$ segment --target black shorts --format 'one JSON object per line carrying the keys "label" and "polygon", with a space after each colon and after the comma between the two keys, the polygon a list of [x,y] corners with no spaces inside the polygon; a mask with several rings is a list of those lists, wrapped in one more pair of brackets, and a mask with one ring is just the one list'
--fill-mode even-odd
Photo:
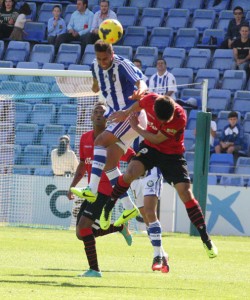
{"label": "black shorts", "polygon": [[178,183],[185,182],[189,183],[190,179],[187,168],[187,163],[183,155],[165,154],[141,142],[139,151],[133,159],[141,162],[145,166],[146,170],[150,170],[154,167],[158,167],[160,170],[164,178],[169,184],[174,185]]}
{"label": "black shorts", "polygon": [[102,210],[107,201],[110,197],[99,192],[96,201],[93,203],[89,203],[89,202],[85,200],[81,205],[80,210],[77,216],[76,226],[79,222],[81,216],[84,216],[94,221],[97,219],[99,220]]}

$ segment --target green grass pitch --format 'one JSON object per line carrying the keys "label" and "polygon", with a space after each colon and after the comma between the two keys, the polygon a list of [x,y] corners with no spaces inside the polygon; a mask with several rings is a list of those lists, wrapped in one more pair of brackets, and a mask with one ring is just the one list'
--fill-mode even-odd
{"label": "green grass pitch", "polygon": [[104,237],[97,238],[97,246],[100,266],[103,274],[103,278],[79,278],[75,276],[85,271],[88,267],[82,243],[76,239],[74,231],[47,230],[23,228],[0,227],[0,299],[34,300],[39,299],[84,299],[88,300],[97,299],[144,299],[234,299],[250,299],[250,237],[212,237],[219,250],[219,257],[210,260],[206,255],[205,251],[199,238],[181,234],[171,234],[163,236],[163,243],[170,256],[170,273],[166,274],[151,271],[152,251],[148,238],[144,235],[135,234],[132,247],[128,247],[120,234],[114,234]]}

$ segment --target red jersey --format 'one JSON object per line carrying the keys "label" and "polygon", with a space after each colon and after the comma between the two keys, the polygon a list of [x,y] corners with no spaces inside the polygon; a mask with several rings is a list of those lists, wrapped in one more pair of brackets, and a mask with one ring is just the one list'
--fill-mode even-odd
{"label": "red jersey", "polygon": [[[82,161],[84,161],[85,165],[86,171],[88,174],[88,182],[90,181],[90,177],[91,173],[94,148],[94,131],[92,130],[82,134],[80,141],[79,153],[81,162]],[[112,191],[112,187],[110,182],[105,172],[102,172],[102,177],[101,175],[100,183],[98,188],[98,192],[99,192],[106,195],[110,195]],[[122,161],[128,161],[132,158],[131,157],[135,155],[135,152],[130,147],[128,150],[121,158]]]}
{"label": "red jersey", "polygon": [[151,92],[143,98],[139,103],[140,107],[144,109],[146,113],[148,119],[147,128],[146,130],[156,135],[158,130],[168,138],[160,144],[153,144],[149,141],[145,139],[144,142],[151,147],[156,149],[161,152],[167,154],[181,154],[185,151],[184,144],[184,132],[187,120],[186,114],[183,108],[175,102],[174,118],[168,123],[163,123],[158,120],[154,111],[154,106],[155,100],[160,96]]}

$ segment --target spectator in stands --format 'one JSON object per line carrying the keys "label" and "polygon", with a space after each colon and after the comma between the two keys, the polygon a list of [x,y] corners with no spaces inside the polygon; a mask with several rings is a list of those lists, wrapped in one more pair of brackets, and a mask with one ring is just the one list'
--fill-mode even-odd
{"label": "spectator in stands", "polygon": [[246,25],[249,26],[249,25],[248,21],[245,20],[243,8],[239,6],[236,6],[233,10],[234,15],[234,19],[232,19],[229,23],[226,36],[220,47],[220,48],[225,49],[231,49],[233,41],[240,37],[240,29],[242,25]]}
{"label": "spectator in stands", "polygon": [[173,74],[167,71],[167,64],[165,60],[161,58],[159,59],[158,59],[156,64],[157,72],[150,77],[149,82],[149,90],[160,95],[164,95],[171,96],[175,101],[176,97],[175,94],[177,91],[176,80]]}
{"label": "spectator in stands", "polygon": [[56,38],[55,45],[55,47],[56,53],[62,43],[69,43],[73,41],[80,41],[82,49],[82,54],[84,51],[87,43],[88,35],[89,31],[90,32],[92,22],[94,14],[88,8],[88,0],[77,0],[77,10],[73,13],[72,14],[69,23],[67,27],[68,32],[60,35]]}
{"label": "spectator in stands", "polygon": [[232,46],[236,65],[236,69],[244,70],[248,71],[249,70],[250,56],[250,45],[249,30],[249,26],[247,25],[242,25],[240,31],[240,38],[236,39],[233,43]]}
{"label": "spectator in stands", "polygon": [[12,40],[21,41],[23,40],[23,35],[25,34],[24,29],[25,24],[27,21],[31,21],[31,19],[28,19],[25,17],[31,14],[31,10],[29,5],[27,4],[29,3],[24,3],[21,7],[19,11],[19,14],[14,25],[14,28],[9,38]]}
{"label": "spectator in stands", "polygon": [[3,0],[3,2],[0,11],[0,39],[7,38],[9,38],[14,28],[14,25],[16,20],[18,16],[18,13],[16,9],[15,8],[15,1],[13,0]]}
{"label": "spectator in stands", "polygon": [[117,19],[117,16],[115,12],[110,9],[108,0],[101,0],[100,3],[100,10],[95,13],[94,15],[92,24],[91,29],[88,40],[88,44],[93,44],[100,38],[98,34],[99,25],[105,20],[108,19]]}
{"label": "spectator in stands", "polygon": [[47,33],[48,31],[48,43],[51,44],[55,44],[56,37],[62,34],[66,33],[66,24],[63,18],[61,18],[61,9],[60,5],[55,5],[52,11],[53,17],[48,20]]}
{"label": "spectator in stands", "polygon": [[142,78],[147,84],[148,82],[148,78],[143,72],[142,67],[142,63],[140,59],[134,59],[133,62],[136,67],[143,73],[143,78]]}
{"label": "spectator in stands", "polygon": [[75,173],[78,166],[78,160],[74,152],[75,151],[70,150],[70,137],[66,135],[62,135],[60,139],[59,144],[57,149],[52,150],[51,154],[52,168],[54,175],[59,176],[65,176],[69,177],[73,175]]}
{"label": "spectator in stands", "polygon": [[215,152],[218,153],[236,153],[241,149],[242,137],[242,129],[240,125],[238,123],[238,116],[237,112],[233,111],[231,111],[228,116],[228,120],[229,124],[228,125],[224,127],[224,129],[220,138],[219,144],[215,147]]}

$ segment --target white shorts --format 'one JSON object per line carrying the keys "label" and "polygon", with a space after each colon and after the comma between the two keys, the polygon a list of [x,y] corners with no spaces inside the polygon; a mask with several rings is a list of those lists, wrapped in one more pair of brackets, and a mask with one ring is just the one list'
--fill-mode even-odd
{"label": "white shorts", "polygon": [[[133,142],[139,135],[137,132],[132,129],[129,123],[129,118],[127,118],[124,122],[116,123],[111,123],[107,125],[106,131],[108,131],[114,134],[120,141],[119,145],[124,151],[125,154],[127,150],[130,147]],[[146,114],[144,110],[141,110],[138,119],[141,126],[141,127],[146,128],[147,123],[147,119]]]}
{"label": "white shorts", "polygon": [[157,196],[159,200],[160,199],[160,195],[162,188],[163,178],[161,173],[159,169],[155,167],[154,168],[150,170],[147,176],[143,177],[133,181],[130,187],[132,191],[135,198],[135,202],[138,208],[143,207],[144,205],[144,196]]}

